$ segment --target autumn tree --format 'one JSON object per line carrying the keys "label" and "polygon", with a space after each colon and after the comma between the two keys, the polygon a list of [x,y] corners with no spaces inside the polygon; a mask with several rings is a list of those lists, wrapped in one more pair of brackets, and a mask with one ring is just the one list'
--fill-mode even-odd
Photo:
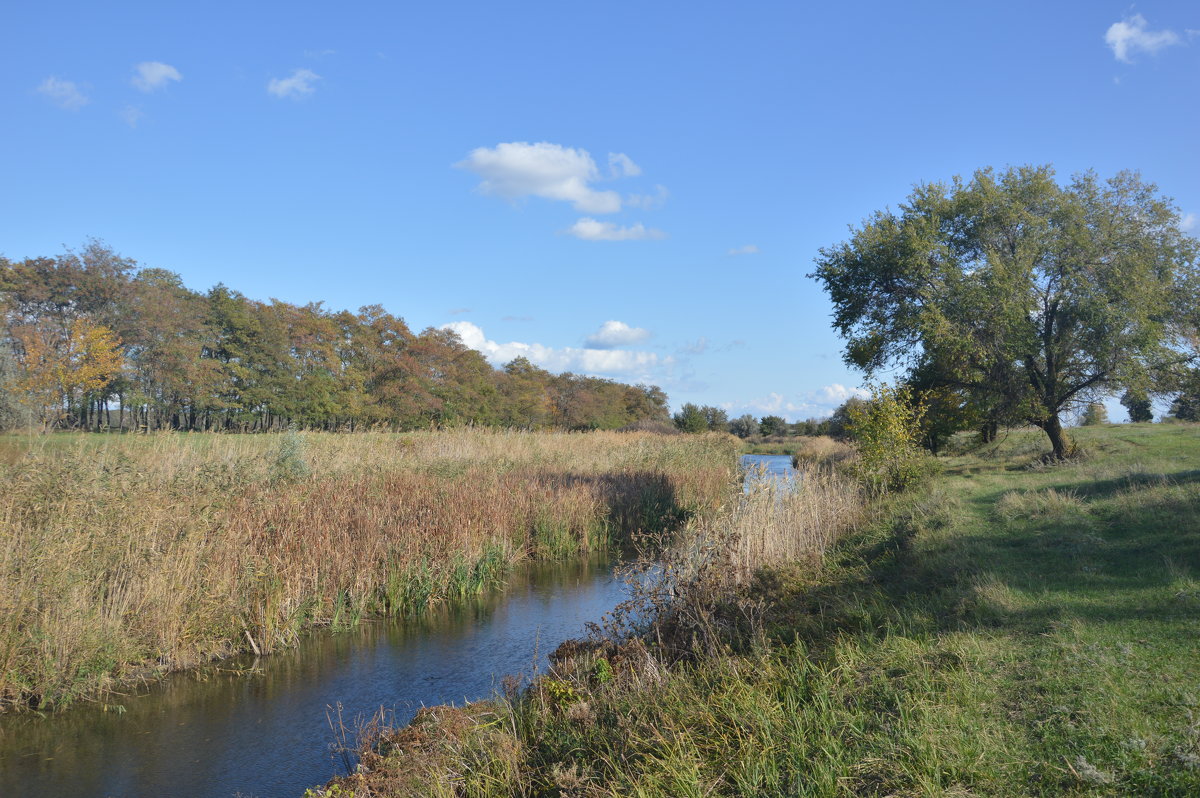
{"label": "autumn tree", "polygon": [[98,390],[118,374],[123,363],[119,342],[110,329],[79,318],[64,332],[51,325],[23,325],[14,331],[19,371],[15,384],[18,397],[40,418],[44,431],[66,418],[88,393]]}
{"label": "autumn tree", "polygon": [[1065,457],[1071,449],[1059,416],[1120,384],[1139,384],[1187,359],[1178,323],[1183,297],[1194,294],[1197,277],[1197,241],[1181,232],[1178,210],[1152,186],[1128,171],[1102,183],[1092,172],[1079,175],[1063,187],[1056,182],[1051,167],[1021,167],[998,173],[985,168],[970,179],[918,186],[898,211],[879,211],[852,232],[850,240],[820,251],[813,276],[823,283],[834,305],[834,326],[847,341],[845,361],[871,374],[899,365],[914,373],[923,363],[939,384],[958,389],[986,414],[994,409],[1037,425],[1047,434],[1055,458]]}

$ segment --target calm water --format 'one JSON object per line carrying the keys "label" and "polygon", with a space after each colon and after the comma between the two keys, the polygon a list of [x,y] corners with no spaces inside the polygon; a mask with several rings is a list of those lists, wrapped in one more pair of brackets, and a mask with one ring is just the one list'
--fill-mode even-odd
{"label": "calm water", "polygon": [[764,482],[774,482],[781,485],[793,486],[795,479],[796,473],[792,466],[792,459],[790,455],[748,455],[741,455],[741,465],[746,473],[745,491],[751,490],[754,484]]}
{"label": "calm water", "polygon": [[[624,585],[613,579],[608,564],[594,562],[526,567],[511,575],[508,587],[466,606],[415,621],[370,623],[350,632],[313,634],[296,649],[259,660],[260,673],[248,676],[219,671],[202,676],[178,675],[138,695],[114,699],[124,713],[83,705],[57,717],[0,717],[0,796],[31,798],[86,798],[106,796],[294,798],[343,771],[328,749],[333,737],[326,718],[327,708],[341,702],[347,727],[356,714],[370,715],[381,707],[395,712],[397,722],[406,722],[420,706],[486,698],[498,689],[501,677],[545,667],[546,655],[565,639],[582,635],[585,622],[596,620],[622,600]],[[223,664],[228,669],[250,667],[252,658]]]}

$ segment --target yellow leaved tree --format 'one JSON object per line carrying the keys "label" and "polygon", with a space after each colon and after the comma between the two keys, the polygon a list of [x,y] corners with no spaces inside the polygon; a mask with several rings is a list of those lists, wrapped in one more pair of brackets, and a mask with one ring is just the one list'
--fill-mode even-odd
{"label": "yellow leaved tree", "polygon": [[79,318],[66,330],[47,324],[22,325],[13,331],[19,373],[15,383],[20,401],[29,406],[41,421],[44,432],[60,421],[89,394],[98,391],[119,374],[123,361],[119,339],[111,329]]}

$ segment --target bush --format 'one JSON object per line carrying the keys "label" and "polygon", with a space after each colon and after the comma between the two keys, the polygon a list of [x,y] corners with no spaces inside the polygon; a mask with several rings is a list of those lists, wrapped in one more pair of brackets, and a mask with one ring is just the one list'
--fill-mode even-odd
{"label": "bush", "polygon": [[872,387],[871,399],[846,405],[848,434],[858,449],[859,459],[854,468],[855,473],[867,488],[877,493],[900,491],[915,486],[934,471],[934,462],[919,445],[924,407],[913,400],[909,389],[880,385]]}

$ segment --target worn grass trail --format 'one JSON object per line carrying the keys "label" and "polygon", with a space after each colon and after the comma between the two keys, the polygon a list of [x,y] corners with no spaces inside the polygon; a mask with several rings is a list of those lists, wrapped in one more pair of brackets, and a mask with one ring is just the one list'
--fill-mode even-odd
{"label": "worn grass trail", "polygon": [[666,656],[652,639],[597,656],[580,655],[529,693],[511,702],[428,712],[386,747],[373,776],[345,780],[338,788],[363,795],[695,795],[901,796],[1126,795],[1189,796],[1200,794],[1200,427],[1123,425],[1075,431],[1087,458],[1052,468],[1035,467],[1046,443],[1035,432],[1014,432],[996,446],[943,458],[944,472],[928,489],[881,507],[877,519],[831,550],[823,564],[778,568],[759,576],[749,595],[763,601],[762,634],[744,635],[736,625],[725,626],[725,649]]}

